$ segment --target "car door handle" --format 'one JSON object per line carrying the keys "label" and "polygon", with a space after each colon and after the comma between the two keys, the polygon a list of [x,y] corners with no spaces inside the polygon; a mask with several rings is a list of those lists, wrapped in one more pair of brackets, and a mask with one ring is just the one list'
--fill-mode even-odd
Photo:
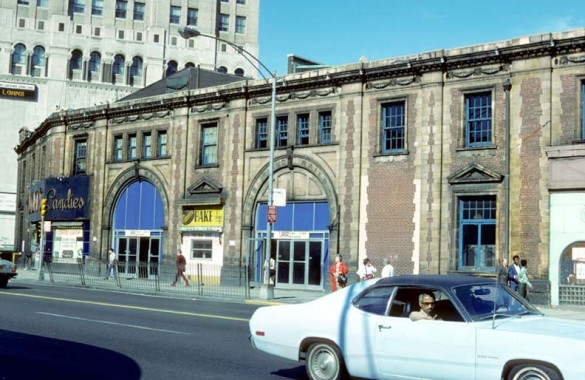
{"label": "car door handle", "polygon": [[378,325],[379,332],[383,331],[381,330],[384,329],[390,329],[393,327],[389,325],[380,325],[382,324]]}

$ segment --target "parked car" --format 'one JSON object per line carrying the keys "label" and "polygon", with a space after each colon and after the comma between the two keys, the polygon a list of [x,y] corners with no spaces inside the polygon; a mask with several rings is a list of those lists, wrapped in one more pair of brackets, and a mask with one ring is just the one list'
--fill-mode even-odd
{"label": "parked car", "polygon": [[[259,350],[295,361],[304,360],[309,378],[322,380],[343,378],[348,376],[375,379],[496,379],[515,380],[526,379],[569,380],[585,378],[585,368],[582,364],[582,354],[585,350],[585,322],[547,317],[507,286],[501,286],[492,278],[463,275],[410,275],[364,281],[307,303],[291,305],[270,306],[259,308],[249,322],[251,344]],[[422,293],[434,296],[434,312],[439,320],[411,320],[410,313],[419,310],[419,297]]]}
{"label": "parked car", "polygon": [[11,262],[6,260],[0,259],[0,288],[6,288],[9,280],[10,279],[16,276],[17,276],[17,270],[16,265]]}

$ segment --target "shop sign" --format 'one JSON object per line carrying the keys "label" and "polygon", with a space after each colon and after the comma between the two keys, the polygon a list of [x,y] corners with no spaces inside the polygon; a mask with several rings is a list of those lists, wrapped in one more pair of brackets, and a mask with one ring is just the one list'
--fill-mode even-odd
{"label": "shop sign", "polygon": [[41,219],[39,211],[41,200],[46,198],[48,202],[47,214],[45,215],[45,219],[52,220],[64,220],[87,219],[89,214],[89,176],[75,176],[71,177],[48,178],[42,181],[34,183],[29,190],[27,208],[29,215],[29,220],[33,222]]}
{"label": "shop sign", "polygon": [[275,239],[294,239],[305,240],[309,239],[310,235],[310,231],[273,231],[273,235]]}
{"label": "shop sign", "polygon": [[36,85],[17,83],[4,82],[0,82],[0,98],[9,98],[17,100],[36,100],[37,96],[37,89]]}
{"label": "shop sign", "polygon": [[12,193],[0,193],[0,212],[16,213],[15,212],[16,208],[16,194]]}
{"label": "shop sign", "polygon": [[151,231],[149,230],[125,230],[125,236],[138,237],[150,237],[151,233]]}
{"label": "shop sign", "polygon": [[203,228],[216,227],[223,227],[224,223],[223,212],[223,205],[214,205],[210,206],[184,207],[182,215],[182,228],[189,227]]}

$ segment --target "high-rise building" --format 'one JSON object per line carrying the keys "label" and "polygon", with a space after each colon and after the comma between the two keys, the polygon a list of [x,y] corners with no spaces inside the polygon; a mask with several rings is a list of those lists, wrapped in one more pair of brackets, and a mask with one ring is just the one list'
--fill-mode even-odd
{"label": "high-rise building", "polygon": [[[8,146],[0,152],[3,167],[0,185],[0,249],[20,250],[21,242],[14,242],[14,213],[18,206],[16,196],[17,172],[17,156],[12,148],[18,144],[20,131],[32,130],[56,110],[81,108],[115,101],[185,67],[197,67],[242,76],[256,77],[256,68],[241,55],[235,47],[240,46],[257,57],[258,51],[259,0],[15,0],[0,0],[0,113],[0,140]],[[185,26],[220,39],[200,38],[183,39],[178,29]],[[45,176],[31,169],[32,178]]]}

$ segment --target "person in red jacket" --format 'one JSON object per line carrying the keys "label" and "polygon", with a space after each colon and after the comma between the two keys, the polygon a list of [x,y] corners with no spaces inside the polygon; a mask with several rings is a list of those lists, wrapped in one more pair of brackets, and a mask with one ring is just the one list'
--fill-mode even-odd
{"label": "person in red jacket", "polygon": [[175,287],[177,280],[181,277],[185,282],[186,286],[190,286],[187,278],[184,273],[186,268],[186,260],[184,256],[182,254],[181,250],[177,250],[176,262],[176,266],[177,272],[175,278],[175,279],[171,285]]}
{"label": "person in red jacket", "polygon": [[338,254],[335,258],[335,263],[330,266],[329,272],[331,276],[331,283],[332,291],[337,291],[337,284],[341,288],[345,288],[347,284],[347,275],[349,271],[347,265],[342,261],[342,256]]}

